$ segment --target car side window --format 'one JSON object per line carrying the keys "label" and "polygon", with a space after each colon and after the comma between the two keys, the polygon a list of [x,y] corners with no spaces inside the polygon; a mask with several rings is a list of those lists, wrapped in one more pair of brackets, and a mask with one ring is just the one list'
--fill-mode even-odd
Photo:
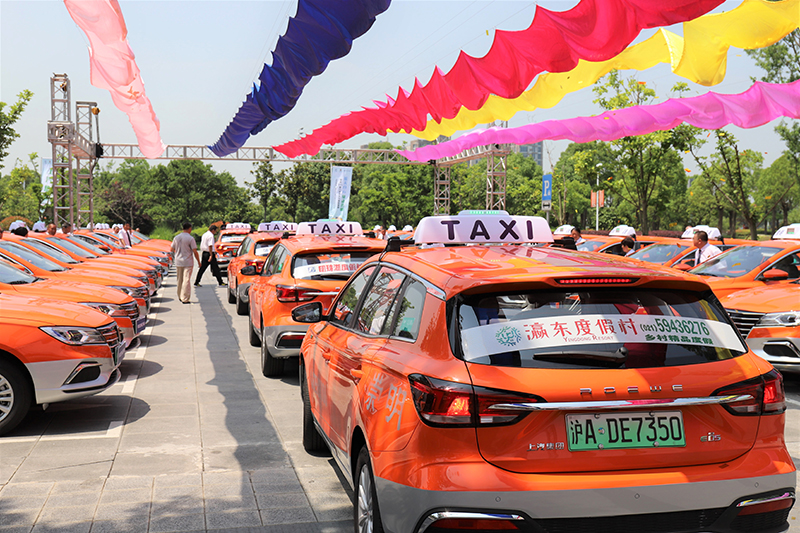
{"label": "car side window", "polygon": [[241,256],[246,254],[251,242],[250,238],[248,236],[240,245],[237,251],[236,256]]}
{"label": "car side window", "polygon": [[355,310],[362,293],[375,270],[375,266],[371,266],[362,271],[361,273],[354,277],[340,294],[333,308],[333,316],[330,321],[344,327],[349,327],[353,320]]}
{"label": "car side window", "polygon": [[276,246],[272,251],[262,271],[262,276],[270,276],[278,272],[279,272],[286,254],[286,249],[282,246]]}
{"label": "car side window", "polygon": [[418,335],[422,316],[423,307],[427,291],[426,287],[418,281],[412,280],[407,286],[401,297],[397,298],[389,317],[396,316],[392,322],[393,327],[390,335],[412,340],[416,340]]}
{"label": "car side window", "polygon": [[373,335],[380,335],[385,329],[385,324],[390,315],[388,313],[405,279],[405,275],[391,268],[383,267],[373,279],[369,289],[358,312],[358,320],[352,325],[356,331]]}
{"label": "car side window", "polygon": [[776,269],[781,270],[787,273],[788,277],[787,279],[796,279],[800,277],[800,257],[796,254],[791,254],[782,258],[770,267],[770,269]]}

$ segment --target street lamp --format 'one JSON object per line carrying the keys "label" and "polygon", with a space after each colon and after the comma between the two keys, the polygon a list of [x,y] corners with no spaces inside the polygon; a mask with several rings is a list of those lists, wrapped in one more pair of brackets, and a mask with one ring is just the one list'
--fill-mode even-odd
{"label": "street lamp", "polygon": [[600,167],[603,163],[598,163],[595,165],[596,169],[596,187],[597,187],[595,200],[596,206],[596,231],[599,231],[599,205],[600,201],[599,186],[599,179]]}

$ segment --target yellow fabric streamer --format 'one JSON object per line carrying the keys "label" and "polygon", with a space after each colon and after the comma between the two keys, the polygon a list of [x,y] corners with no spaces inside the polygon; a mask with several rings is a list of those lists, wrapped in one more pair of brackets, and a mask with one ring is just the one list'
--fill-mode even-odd
{"label": "yellow fabric streamer", "polygon": [[428,140],[433,140],[442,135],[449,136],[455,132],[498,120],[508,120],[518,112],[553,107],[567,94],[592,85],[599,79],[613,70],[644,70],[661,63],[669,63],[674,74],[705,86],[720,84],[726,73],[728,48],[755,49],[772,45],[800,26],[800,0],[745,0],[741,5],[729,12],[707,15],[683,24],[683,37],[663,29],[641,43],[631,46],[613,59],[603,62],[580,61],[573,70],[563,73],[546,73],[539,76],[533,87],[514,100],[491,96],[482,108],[475,110],[461,109],[456,117],[438,122],[430,120],[423,131],[401,131]]}

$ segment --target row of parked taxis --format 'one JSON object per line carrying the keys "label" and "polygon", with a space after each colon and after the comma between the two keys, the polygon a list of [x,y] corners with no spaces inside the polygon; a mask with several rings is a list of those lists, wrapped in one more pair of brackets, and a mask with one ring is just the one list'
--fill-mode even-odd
{"label": "row of parked taxis", "polygon": [[[251,344],[261,348],[263,374],[280,375],[286,358],[299,357],[303,444],[312,453],[329,450],[354,491],[354,519],[356,532],[437,533],[462,531],[585,532],[784,532],[795,497],[795,467],[783,441],[785,399],[782,375],[767,360],[757,329],[773,339],[783,336],[797,320],[797,300],[755,294],[754,301],[773,300],[773,307],[750,319],[750,331],[733,311],[746,307],[735,295],[796,291],[793,272],[767,274],[796,263],[800,241],[747,242],[688,272],[639,259],[574,249],[574,240],[555,239],[544,219],[497,212],[468,212],[422,219],[411,240],[368,238],[355,223],[323,220],[287,228],[265,225],[244,238],[228,264],[229,300],[248,319]],[[681,250],[692,245],[655,239],[649,245],[670,244]]]}
{"label": "row of parked taxis", "polygon": [[116,383],[120,376],[118,367],[127,349],[135,347],[145,326],[151,298],[168,272],[171,260],[169,241],[157,241],[135,232],[131,236],[133,246],[127,249],[112,231],[81,230],[70,234],[30,233],[24,237],[8,233],[0,234],[0,435],[6,434],[20,423],[32,407],[96,394]]}

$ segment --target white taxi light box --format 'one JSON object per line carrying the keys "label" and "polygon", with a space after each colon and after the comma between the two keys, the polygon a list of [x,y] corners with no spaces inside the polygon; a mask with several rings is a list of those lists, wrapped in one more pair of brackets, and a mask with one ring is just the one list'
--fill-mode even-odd
{"label": "white taxi light box", "polygon": [[570,235],[572,230],[575,228],[571,225],[566,224],[568,225],[562,225],[558,227],[553,231],[553,235]]}
{"label": "white taxi light box", "polygon": [[225,229],[232,230],[232,229],[241,230],[248,230],[248,232],[251,228],[251,225],[248,223],[230,223],[226,224]]}
{"label": "white taxi light box", "polygon": [[772,239],[800,239],[800,223],[795,223],[787,226],[784,226],[778,229],[772,237]]}
{"label": "white taxi light box", "polygon": [[540,217],[499,215],[470,215],[425,217],[420,222],[414,235],[414,241],[419,244],[442,243],[462,244],[475,243],[481,244],[490,243],[542,243],[553,242],[553,236],[546,220]]}
{"label": "white taxi light box", "polygon": [[465,360],[471,361],[511,350],[539,349],[602,343],[651,343],[655,344],[672,343],[725,348],[737,351],[747,351],[730,325],[712,320],[673,316],[625,315],[595,315],[547,317],[525,319],[470,328],[461,332],[465,350]]}
{"label": "white taxi light box", "polygon": [[363,235],[362,229],[359,223],[355,222],[332,220],[319,220],[316,222],[304,222],[297,225],[296,235],[340,235],[344,236],[351,235]]}
{"label": "white taxi light box", "polygon": [[263,222],[258,225],[258,232],[295,232],[297,229],[297,223],[290,223],[282,221],[273,221],[268,223],[267,222]]}
{"label": "white taxi light box", "polygon": [[634,228],[626,225],[618,225],[609,232],[609,236],[630,236],[635,237],[636,233]]}
{"label": "white taxi light box", "polygon": [[719,240],[721,234],[718,228],[705,225],[699,225],[688,229],[681,235],[681,238],[691,239],[696,232],[703,231],[707,233],[709,240]]}

